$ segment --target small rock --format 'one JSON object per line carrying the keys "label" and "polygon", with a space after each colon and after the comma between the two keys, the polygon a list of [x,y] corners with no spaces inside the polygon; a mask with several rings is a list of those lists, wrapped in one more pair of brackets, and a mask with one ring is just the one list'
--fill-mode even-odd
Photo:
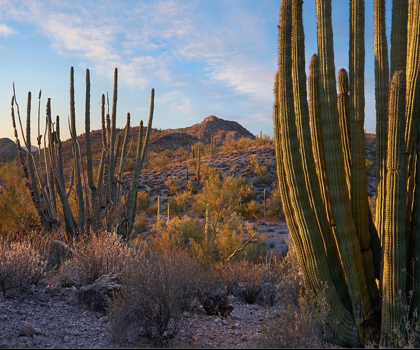
{"label": "small rock", "polygon": [[189,318],[191,316],[189,312],[185,311],[184,310],[183,315],[184,317]]}
{"label": "small rock", "polygon": [[115,273],[111,273],[101,277],[92,284],[90,285],[81,287],[78,293],[79,304],[86,307],[88,310],[93,311],[99,312],[104,314],[106,310],[109,305],[109,299],[112,299],[122,288],[120,281],[119,275]]}
{"label": "small rock", "polygon": [[41,328],[34,328],[34,334],[38,335],[42,335],[43,334]]}
{"label": "small rock", "polygon": [[243,335],[241,339],[243,341],[248,341],[248,339],[249,339],[247,335]]}
{"label": "small rock", "polygon": [[21,343],[26,343],[33,340],[32,339],[32,338],[25,336],[19,336],[18,338],[18,342]]}
{"label": "small rock", "polygon": [[44,302],[48,301],[48,297],[46,293],[45,292],[41,292],[37,294],[36,297],[40,302]]}
{"label": "small rock", "polygon": [[7,316],[5,315],[1,315],[0,319],[2,320],[0,321],[6,321],[7,320]]}
{"label": "small rock", "polygon": [[18,343],[17,346],[17,348],[21,349],[26,348],[26,344],[24,343]]}
{"label": "small rock", "polygon": [[18,344],[17,337],[18,339],[18,335],[16,332],[13,332],[0,336],[0,348],[14,348]]}
{"label": "small rock", "polygon": [[34,334],[34,326],[30,323],[26,321],[22,321],[19,325],[18,328],[19,334],[22,336],[30,336]]}
{"label": "small rock", "polygon": [[32,348],[33,346],[33,342],[32,341],[28,341],[26,344],[26,345],[28,348]]}
{"label": "small rock", "polygon": [[99,319],[99,320],[101,323],[105,323],[109,322],[109,317],[108,316],[104,316]]}

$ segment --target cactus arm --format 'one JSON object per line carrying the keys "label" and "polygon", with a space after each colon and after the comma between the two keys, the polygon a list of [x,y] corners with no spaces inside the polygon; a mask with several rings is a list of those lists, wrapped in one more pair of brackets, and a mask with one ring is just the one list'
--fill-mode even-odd
{"label": "cactus arm", "polygon": [[341,69],[339,72],[337,77],[339,94],[338,97],[338,107],[339,119],[341,135],[341,141],[342,147],[344,154],[344,160],[346,176],[346,180],[348,188],[350,194],[351,182],[351,154],[349,124],[350,124],[349,117],[349,94],[348,77],[347,73],[345,69]]}
{"label": "cactus arm", "polygon": [[318,42],[320,78],[320,96],[324,143],[325,149],[330,151],[326,156],[326,166],[330,192],[331,203],[336,224],[336,238],[345,271],[356,324],[360,332],[360,339],[363,345],[371,336],[365,332],[371,331],[363,325],[372,315],[370,298],[367,290],[365,273],[363,267],[360,245],[356,233],[356,228],[352,217],[348,191],[345,176],[344,157],[341,144],[337,106],[337,96],[333,44],[333,37],[331,13],[331,0],[317,0]]}
{"label": "cactus arm", "polygon": [[[54,175],[58,196],[59,196],[63,210],[65,225],[66,232],[73,237],[77,235],[77,225],[75,222],[68,200],[69,195],[66,194],[65,183],[63,176],[62,163],[59,151],[53,143],[49,151],[49,160],[51,165],[51,169]],[[48,137],[52,139],[51,130],[51,126],[52,122],[51,117],[51,103],[49,98],[47,101],[46,113],[47,117]],[[69,191],[71,190],[73,179],[73,175],[72,177],[71,183]],[[60,128],[58,125],[58,131]],[[59,123],[59,118],[57,120]]]}
{"label": "cactus arm", "polygon": [[112,108],[111,124],[110,157],[110,163],[109,170],[111,182],[111,200],[114,204],[116,201],[116,196],[117,182],[115,176],[115,171],[117,160],[118,155],[115,151],[116,131],[116,114],[117,108],[118,86],[118,71],[115,67],[114,74],[113,99]]}
{"label": "cactus arm", "polygon": [[278,100],[279,104],[278,113],[278,119],[275,123],[277,131],[276,135],[277,143],[281,145],[281,153],[276,156],[282,158],[282,162],[277,160],[278,164],[283,163],[285,176],[290,200],[294,213],[294,218],[298,226],[303,248],[302,253],[306,255],[306,262],[308,277],[315,293],[320,293],[323,282],[328,283],[329,288],[325,290],[327,299],[331,306],[329,314],[334,320],[332,324],[340,340],[347,345],[357,346],[359,342],[358,331],[351,314],[340,301],[337,290],[332,280],[323,244],[314,212],[312,211],[303,174],[302,163],[300,155],[296,150],[299,146],[295,121],[293,94],[291,51],[291,8],[292,2],[288,0],[281,1],[280,15],[278,77]]}
{"label": "cactus arm", "polygon": [[119,201],[122,195],[123,185],[122,186],[123,180],[123,176],[125,163],[126,159],[128,143],[130,130],[130,113],[127,113],[127,118],[125,134],[121,156],[119,170],[119,177],[118,175],[119,182],[117,188],[117,200]]}
{"label": "cactus arm", "polygon": [[410,5],[408,28],[409,37],[407,54],[406,85],[406,108],[405,112],[406,118],[406,128],[405,132],[406,148],[406,153],[409,155],[407,175],[408,179],[407,218],[407,229],[411,228],[411,220],[413,212],[414,190],[415,184],[417,152],[418,134],[417,126],[419,121],[419,112],[420,86],[419,79],[420,57],[419,37],[420,35],[420,21],[418,17],[420,14],[418,1],[411,0]]}
{"label": "cactus arm", "polygon": [[365,30],[364,26],[365,22],[365,5],[364,0],[350,0],[350,36],[349,63],[350,93],[350,143],[351,153],[350,200],[354,222],[356,227],[356,232],[359,242],[362,254],[363,264],[366,276],[366,282],[372,304],[374,308],[379,308],[379,297],[378,288],[375,281],[375,273],[373,261],[373,253],[371,247],[371,236],[369,230],[369,219],[368,214],[369,210],[367,198],[367,188],[366,155],[364,125],[365,115],[364,111],[365,105],[364,89],[365,59],[365,41],[364,36]]}
{"label": "cactus arm", "polygon": [[[87,170],[88,184],[90,189],[91,201],[91,209],[97,207],[97,187],[95,186],[93,174],[93,166],[91,146],[90,129],[90,87],[91,89],[90,80],[90,74],[89,69],[86,69],[86,87],[85,110],[85,124],[86,150]],[[96,226],[96,218],[92,216],[92,223],[95,228]]]}
{"label": "cactus arm", "polygon": [[309,110],[307,98],[305,64],[304,33],[302,15],[302,2],[298,1],[293,1],[292,12],[292,38],[291,42],[292,50],[292,76],[294,99],[293,97],[296,124],[304,175],[310,202],[315,214],[328,258],[328,262],[333,281],[338,291],[340,299],[348,310],[352,310],[344,277],[344,273],[333,234],[332,228],[327,217],[326,206],[318,204],[322,202],[320,186],[316,172],[313,171],[316,167],[313,153],[312,152],[311,137],[309,125]]}
{"label": "cactus arm", "polygon": [[390,54],[391,64],[391,68],[390,72],[391,76],[397,71],[406,69],[407,38],[408,5],[408,0],[392,0],[392,13],[391,44],[391,50]]}
{"label": "cactus arm", "polygon": [[154,100],[155,92],[152,88],[151,95],[151,100],[150,105],[149,118],[145,137],[143,143],[143,124],[142,120],[140,124],[139,135],[139,139],[137,147],[136,163],[133,176],[132,183],[127,202],[127,217],[129,221],[128,224],[128,230],[124,233],[125,237],[129,237],[132,230],[135,217],[135,210],[134,212],[135,201],[139,178],[145,157],[150,136],[152,125],[154,109]]}
{"label": "cactus arm", "polygon": [[333,215],[332,210],[325,164],[325,152],[322,134],[322,126],[320,106],[319,93],[318,57],[315,53],[311,58],[309,68],[308,86],[309,100],[309,108],[310,122],[312,146],[312,150],[314,155],[316,170],[317,173],[324,205],[326,206],[329,223],[332,228],[336,226]]}
{"label": "cactus arm", "polygon": [[375,90],[376,112],[376,164],[377,194],[375,224],[380,240],[383,241],[385,217],[385,202],[386,194],[385,190],[386,182],[386,163],[387,141],[387,122],[388,100],[389,71],[388,52],[386,33],[385,8],[385,0],[375,0],[374,5],[374,42],[375,70]]}
{"label": "cactus arm", "polygon": [[[17,148],[17,150],[24,174],[24,175],[30,185],[30,176],[27,168],[22,154],[22,150],[20,142],[16,125],[16,120],[15,116],[14,105],[16,98],[15,91],[11,101],[11,114],[12,124],[14,131],[15,141]],[[42,202],[37,202],[36,198],[31,188],[29,187],[32,199],[37,210],[43,226],[46,230],[51,230],[51,220],[49,216],[48,212]],[[42,192],[40,193],[40,199],[43,199]],[[19,119],[20,117],[19,113],[18,115]]]}
{"label": "cactus arm", "polygon": [[48,222],[42,213],[43,212],[41,202],[40,196],[36,179],[37,177],[35,171],[36,166],[34,157],[31,151],[32,146],[31,143],[31,129],[30,125],[31,117],[31,92],[28,92],[27,107],[26,130],[27,156],[28,169],[28,173],[30,180],[30,186],[28,186],[29,189],[36,208],[40,217],[42,226],[48,230],[49,226]]}
{"label": "cactus arm", "polygon": [[[408,279],[407,291],[414,290],[414,299],[412,309],[420,310],[419,293],[415,290],[419,288],[412,284],[419,280],[415,278],[420,275],[419,271],[420,243],[418,236],[417,212],[420,205],[420,196],[417,200],[419,189],[417,180],[418,176],[417,172],[419,168],[418,151],[418,131],[420,107],[420,85],[419,81],[420,67],[419,37],[420,33],[420,5],[418,1],[410,0],[409,5],[408,38],[407,60],[406,81],[406,110],[405,108],[406,122],[405,136],[406,144],[406,152],[408,155],[408,168],[407,172],[408,182],[406,220],[406,227],[408,240],[408,251],[407,268],[409,275],[414,275],[414,279]],[[412,270],[413,266],[412,261],[418,261],[414,265],[414,273]]]}
{"label": "cactus arm", "polygon": [[85,219],[85,214],[83,192],[81,176],[80,157],[80,150],[78,146],[76,129],[75,112],[74,86],[74,69],[75,68],[71,67],[70,76],[70,125],[71,123],[70,132],[73,145],[73,149],[75,169],[76,186],[76,190],[78,201],[78,210],[79,226],[82,232],[84,231]]}
{"label": "cactus arm", "polygon": [[389,103],[389,121],[387,167],[387,193],[384,250],[383,297],[382,313],[383,329],[382,345],[394,347],[398,344],[394,333],[397,329],[403,335],[405,330],[402,325],[403,307],[400,303],[404,303],[406,290],[406,253],[405,220],[406,178],[406,163],[404,134],[405,124],[405,75],[402,70],[394,74],[391,84]]}

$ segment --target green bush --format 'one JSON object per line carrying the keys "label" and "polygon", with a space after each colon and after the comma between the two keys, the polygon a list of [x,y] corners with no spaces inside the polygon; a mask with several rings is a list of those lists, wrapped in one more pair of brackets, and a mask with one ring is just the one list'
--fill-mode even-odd
{"label": "green bush", "polygon": [[191,209],[191,202],[192,200],[190,191],[184,191],[176,193],[174,197],[169,199],[170,208],[172,213],[182,214],[186,212]]}
{"label": "green bush", "polygon": [[261,165],[257,155],[253,154],[249,156],[249,158],[250,166],[257,177],[259,181],[265,182],[267,178],[268,171],[268,167],[264,165]]}
{"label": "green bush", "polygon": [[227,176],[222,178],[217,174],[211,174],[205,182],[201,193],[196,196],[195,209],[198,214],[204,215],[206,208],[208,208],[212,214],[221,219],[230,216],[232,212],[239,212],[245,205],[249,201],[254,198],[255,194],[250,183],[249,185],[244,178],[236,178],[232,176]]}

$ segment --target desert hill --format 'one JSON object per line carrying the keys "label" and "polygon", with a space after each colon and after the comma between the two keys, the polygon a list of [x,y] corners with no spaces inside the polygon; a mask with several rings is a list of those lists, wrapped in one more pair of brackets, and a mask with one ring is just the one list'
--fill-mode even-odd
{"label": "desert hill", "polygon": [[17,148],[15,142],[11,140],[8,138],[1,138],[0,141],[0,158],[5,159],[9,159],[17,156]]}
{"label": "desert hill", "polygon": [[[209,116],[201,122],[185,128],[171,129],[161,130],[153,129],[150,141],[150,149],[172,149],[180,147],[187,148],[188,144],[192,145],[198,142],[201,142],[206,144],[210,143],[211,135],[215,137],[218,145],[225,145],[233,140],[237,140],[243,137],[254,139],[256,137],[237,122],[224,120],[215,116]],[[99,160],[102,147],[102,130],[96,130],[91,132],[91,139],[93,158]],[[62,146],[63,150],[63,155],[69,159],[72,155],[71,147],[72,143],[71,139],[63,142]],[[86,151],[85,148],[85,135],[83,132],[78,138],[82,152],[83,157]],[[131,127],[130,138],[134,137],[135,142],[138,140],[139,126]],[[124,136],[124,129],[117,129],[117,134],[121,134],[122,139]],[[135,146],[131,150],[134,157]]]}

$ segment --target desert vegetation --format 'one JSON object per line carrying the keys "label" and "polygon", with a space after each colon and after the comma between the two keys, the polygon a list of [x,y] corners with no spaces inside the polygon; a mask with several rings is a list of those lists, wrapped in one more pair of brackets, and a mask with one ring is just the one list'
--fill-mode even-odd
{"label": "desert vegetation", "polygon": [[[281,0],[278,49],[278,71],[274,78],[274,139],[264,134],[255,137],[239,125],[210,116],[198,125],[176,130],[153,130],[154,92],[152,88],[147,126],[131,127],[131,115],[127,112],[125,129],[117,130],[118,70],[114,71],[112,104],[105,93],[100,100],[102,129],[90,131],[90,72],[86,69],[85,130],[79,136],[76,130],[74,68],[70,69],[70,141],[61,140],[59,115],[53,122],[50,99],[46,100],[45,133],[37,135],[38,152],[25,152],[22,148],[32,149],[32,94],[28,92],[25,131],[15,90],[11,102],[11,117],[19,157],[0,162],[0,322],[9,320],[1,305],[15,305],[40,294],[45,305],[45,295],[77,295],[77,307],[100,316],[110,339],[107,346],[137,347],[206,346],[188,330],[209,319],[233,331],[247,325],[254,310],[265,310],[251,334],[241,334],[241,346],[264,347],[411,347],[419,346],[419,241],[420,227],[418,137],[420,47],[420,5],[417,0],[393,1],[390,65],[385,30],[385,1],[375,0],[375,80],[377,137],[364,133],[364,0],[350,0],[350,29],[349,70],[340,69],[336,77],[332,39],[331,0],[317,0],[318,53],[312,56],[307,80],[301,0]],[[34,343],[36,331],[0,333],[0,347],[43,347],[44,343]],[[234,324],[232,315],[245,304],[251,311],[234,316],[241,321]],[[290,238],[278,231],[285,220]],[[376,156],[369,145],[376,142]],[[227,129],[215,128],[215,122]]]}

